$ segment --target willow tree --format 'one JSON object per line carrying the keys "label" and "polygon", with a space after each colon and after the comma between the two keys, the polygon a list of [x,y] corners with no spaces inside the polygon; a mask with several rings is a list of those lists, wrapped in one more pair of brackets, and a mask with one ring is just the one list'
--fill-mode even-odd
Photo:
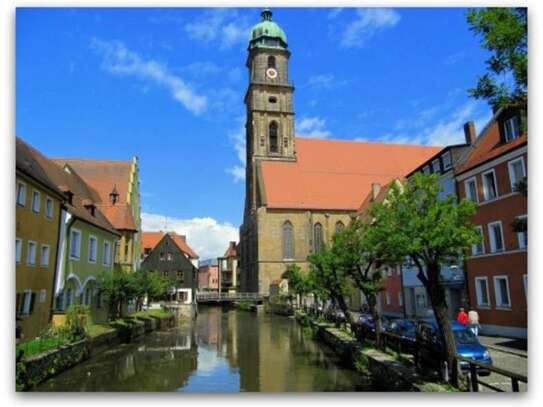
{"label": "willow tree", "polygon": [[[466,200],[457,203],[455,197],[440,198],[441,187],[436,176],[425,176],[419,173],[408,180],[400,190],[397,185],[392,186],[386,202],[374,205],[370,210],[370,217],[374,220],[372,224],[372,238],[381,245],[380,250],[387,252],[394,257],[409,257],[418,269],[418,279],[423,283],[430,298],[433,309],[445,347],[445,357],[449,365],[454,366],[456,351],[454,336],[448,318],[448,308],[444,288],[440,281],[442,265],[461,260],[471,245],[480,242],[480,235],[470,219],[475,212],[475,204]],[[457,369],[452,369],[452,383],[457,383]]]}

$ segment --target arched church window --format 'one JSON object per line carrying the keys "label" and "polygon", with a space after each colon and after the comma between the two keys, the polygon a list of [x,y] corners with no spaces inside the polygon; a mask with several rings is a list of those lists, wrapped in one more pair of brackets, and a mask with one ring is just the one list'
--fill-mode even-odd
{"label": "arched church window", "polygon": [[294,237],[293,228],[292,224],[287,220],[283,225],[282,231],[283,255],[283,259],[294,259]]}
{"label": "arched church window", "polygon": [[322,226],[320,223],[316,223],[313,228],[313,238],[314,252],[317,253],[321,251],[323,246],[323,241]]}
{"label": "arched church window", "polygon": [[269,124],[269,146],[270,152],[275,153],[279,152],[278,151],[278,127],[277,122],[273,121]]}
{"label": "arched church window", "polygon": [[268,68],[276,68],[276,61],[275,56],[269,56],[268,59]]}
{"label": "arched church window", "polygon": [[342,221],[338,221],[337,223],[336,221],[336,228],[335,226],[336,232],[337,233],[343,231],[345,228],[345,226]]}

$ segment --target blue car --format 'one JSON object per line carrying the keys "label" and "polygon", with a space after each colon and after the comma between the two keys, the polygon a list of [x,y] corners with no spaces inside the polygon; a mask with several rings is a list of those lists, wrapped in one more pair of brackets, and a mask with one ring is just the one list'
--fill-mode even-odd
{"label": "blue car", "polygon": [[[416,339],[418,344],[416,357],[417,363],[422,363],[439,367],[439,363],[443,358],[445,352],[443,343],[436,320],[423,320],[417,322]],[[450,325],[455,339],[457,354],[466,358],[472,359],[480,363],[487,365],[492,365],[492,360],[486,347],[482,345],[472,331],[464,325],[457,322],[451,322]],[[464,371],[469,370],[469,362],[459,361],[460,368]],[[491,373],[486,369],[478,368],[476,372],[480,375],[487,375]]]}

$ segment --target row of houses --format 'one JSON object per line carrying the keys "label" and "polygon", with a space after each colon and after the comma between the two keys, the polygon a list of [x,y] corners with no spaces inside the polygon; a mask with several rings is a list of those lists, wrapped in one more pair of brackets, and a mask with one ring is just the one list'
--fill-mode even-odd
{"label": "row of houses", "polygon": [[17,324],[25,340],[33,338],[48,328],[57,319],[61,320],[66,309],[72,304],[81,303],[89,306],[92,320],[99,323],[107,318],[107,311],[95,285],[101,273],[119,270],[130,272],[140,268],[140,237],[141,227],[138,158],[126,161],[63,159],[53,159],[47,157],[18,137],[16,143],[16,214],[15,221],[16,299],[16,314]]}
{"label": "row of houses", "polygon": [[[466,260],[458,264],[442,265],[442,282],[445,287],[451,320],[461,306],[470,307],[478,311],[483,333],[512,337],[527,337],[528,277],[527,250],[528,243],[527,224],[527,194],[520,186],[527,178],[527,131],[523,131],[524,114],[516,108],[498,110],[477,138],[473,122],[464,125],[465,144],[447,146],[407,174],[408,178],[419,172],[426,174],[438,174],[442,190],[442,196],[454,195],[458,200],[469,199],[477,204],[477,210],[471,221],[478,227],[482,237],[481,243],[473,246]],[[407,264],[386,270],[387,280],[386,290],[380,293],[379,303],[382,314],[413,318],[431,316],[431,305],[427,293],[417,276],[417,271],[413,265]],[[383,200],[391,184],[382,187],[376,183],[359,211],[365,211],[371,202]]]}
{"label": "row of houses", "polygon": [[200,292],[234,293],[240,290],[239,245],[234,241],[230,241],[228,246],[223,255],[217,258],[203,262],[200,266],[198,276],[198,288]]}

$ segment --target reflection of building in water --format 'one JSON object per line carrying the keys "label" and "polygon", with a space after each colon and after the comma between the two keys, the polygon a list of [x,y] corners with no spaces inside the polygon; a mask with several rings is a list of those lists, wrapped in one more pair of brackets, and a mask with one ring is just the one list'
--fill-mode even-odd
{"label": "reflection of building in water", "polygon": [[220,327],[222,311],[221,307],[203,306],[201,307],[205,307],[205,312],[200,312],[197,318],[197,324],[195,324],[195,331],[197,342],[210,345],[214,345],[218,348],[220,341],[221,329]]}

